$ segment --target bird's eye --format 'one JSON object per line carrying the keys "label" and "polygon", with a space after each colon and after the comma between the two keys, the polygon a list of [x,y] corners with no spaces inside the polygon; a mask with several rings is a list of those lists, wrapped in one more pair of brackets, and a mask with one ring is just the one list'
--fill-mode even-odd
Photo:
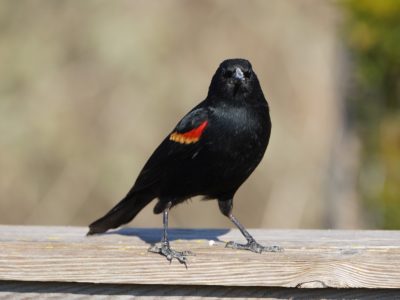
{"label": "bird's eye", "polygon": [[245,78],[250,78],[251,76],[251,71],[247,71],[243,73]]}
{"label": "bird's eye", "polygon": [[232,71],[226,70],[223,75],[225,78],[229,78],[232,77],[233,73]]}

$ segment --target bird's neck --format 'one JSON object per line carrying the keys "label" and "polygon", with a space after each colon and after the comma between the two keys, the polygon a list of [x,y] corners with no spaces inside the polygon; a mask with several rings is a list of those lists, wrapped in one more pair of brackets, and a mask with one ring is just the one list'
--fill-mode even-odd
{"label": "bird's neck", "polygon": [[234,97],[225,97],[217,96],[209,97],[208,99],[211,105],[214,106],[237,107],[238,108],[250,108],[248,109],[254,108],[256,109],[261,108],[265,108],[269,110],[267,102],[262,94],[257,94],[253,93],[246,95],[238,95]]}

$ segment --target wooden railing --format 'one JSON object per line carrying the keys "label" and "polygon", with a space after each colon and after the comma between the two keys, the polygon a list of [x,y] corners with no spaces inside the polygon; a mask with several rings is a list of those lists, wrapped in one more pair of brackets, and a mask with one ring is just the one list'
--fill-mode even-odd
{"label": "wooden railing", "polygon": [[171,246],[177,250],[190,250],[197,255],[189,257],[187,268],[176,261],[168,262],[164,257],[147,251],[150,245],[159,241],[162,229],[122,229],[102,235],[86,237],[87,228],[77,227],[50,227],[0,226],[0,297],[37,296],[42,298],[57,296],[67,299],[81,294],[85,296],[108,295],[199,297],[267,297],[283,299],[297,296],[321,298],[370,297],[370,299],[400,299],[400,231],[347,231],[313,230],[274,230],[254,229],[250,231],[259,242],[265,245],[278,245],[284,247],[284,252],[259,254],[225,248],[225,242],[232,240],[243,241],[242,235],[236,230],[220,229],[170,229]]}

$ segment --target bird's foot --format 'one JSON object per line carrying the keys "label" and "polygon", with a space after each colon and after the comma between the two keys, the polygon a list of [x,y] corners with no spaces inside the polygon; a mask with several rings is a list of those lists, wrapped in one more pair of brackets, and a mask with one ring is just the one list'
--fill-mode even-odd
{"label": "bird's foot", "polygon": [[182,251],[182,252],[174,250],[170,248],[169,244],[165,243],[161,243],[161,246],[157,245],[155,245],[149,248],[148,251],[151,252],[160,254],[166,257],[166,258],[170,263],[174,258],[176,259],[187,267],[187,256],[194,256],[194,254],[190,251]]}
{"label": "bird's foot", "polygon": [[283,248],[279,246],[263,246],[258,243],[254,240],[253,240],[251,241],[250,241],[246,244],[239,244],[235,242],[231,241],[227,243],[225,247],[228,248],[244,250],[248,250],[256,253],[269,252],[283,252]]}

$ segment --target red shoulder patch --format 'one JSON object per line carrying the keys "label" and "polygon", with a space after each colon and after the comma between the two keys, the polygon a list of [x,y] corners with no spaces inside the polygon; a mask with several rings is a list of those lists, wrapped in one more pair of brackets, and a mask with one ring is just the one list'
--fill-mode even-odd
{"label": "red shoulder patch", "polygon": [[183,144],[189,144],[198,142],[200,138],[208,123],[208,121],[204,121],[197,127],[185,133],[182,133],[174,132],[170,135],[169,139],[172,141],[177,142]]}

